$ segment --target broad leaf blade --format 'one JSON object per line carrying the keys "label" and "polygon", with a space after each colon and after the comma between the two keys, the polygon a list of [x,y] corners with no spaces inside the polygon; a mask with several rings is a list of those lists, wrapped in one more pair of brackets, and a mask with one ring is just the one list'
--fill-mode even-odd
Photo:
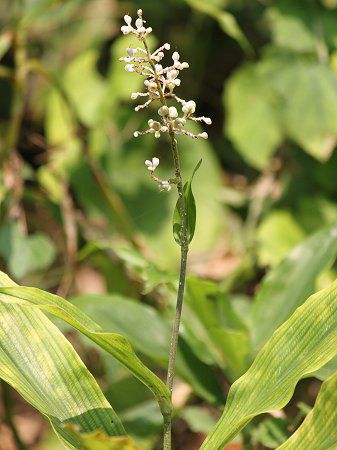
{"label": "broad leaf blade", "polygon": [[[125,434],[122,424],[101,391],[94,378],[87,369],[69,342],[58,329],[41,311],[29,309],[20,305],[7,304],[2,302],[7,300],[5,294],[0,294],[0,376],[24,397],[31,404],[49,419],[58,435],[68,448],[78,449],[79,442],[63,428],[63,424],[72,424],[77,426],[85,432],[89,432],[100,429],[109,435],[121,435]],[[0,279],[0,285],[16,286],[9,278],[3,275]]]}
{"label": "broad leaf blade", "polygon": [[337,352],[337,280],[331,286],[311,296],[306,303],[297,309],[290,319],[278,329],[257,356],[249,370],[231,386],[223,414],[216,426],[206,439],[201,449],[214,450],[222,449],[255,415],[281,408],[290,400],[297,382],[305,375],[321,367],[331,359]]}
{"label": "broad leaf blade", "polygon": [[[119,334],[103,332],[100,326],[92,320],[84,313],[69,302],[60,297],[35,288],[25,287],[18,286],[18,287],[0,287],[0,293],[6,295],[0,297],[0,301],[10,302],[35,306],[50,313],[71,325],[116,358],[120,363],[126,367],[147,386],[151,389],[157,399],[163,414],[167,414],[171,408],[169,391],[163,382],[139,360],[127,339]],[[4,286],[8,278],[0,271],[0,279]]]}
{"label": "broad leaf blade", "polygon": [[[199,168],[201,164],[202,160],[200,160],[193,171],[192,175],[184,185],[184,195],[186,215],[186,224],[188,232],[188,244],[192,241],[194,235],[196,223],[196,208],[195,199],[192,190],[192,183],[194,176],[196,172]],[[173,217],[173,233],[175,240],[177,244],[181,245],[181,222],[180,203],[180,199],[178,199],[174,212]]]}
{"label": "broad leaf blade", "polygon": [[336,425],[337,421],[337,372],[323,383],[313,409],[308,415],[302,424],[292,436],[282,445],[277,449],[282,450],[298,450],[337,449],[337,429]]}
{"label": "broad leaf blade", "polygon": [[306,298],[314,291],[314,284],[318,275],[331,264],[336,257],[337,249],[337,223],[334,224],[319,231],[297,246],[293,250],[278,266],[267,275],[254,301],[252,309],[252,352],[253,356],[256,354],[276,329],[279,326],[290,317],[297,307],[301,305]]}

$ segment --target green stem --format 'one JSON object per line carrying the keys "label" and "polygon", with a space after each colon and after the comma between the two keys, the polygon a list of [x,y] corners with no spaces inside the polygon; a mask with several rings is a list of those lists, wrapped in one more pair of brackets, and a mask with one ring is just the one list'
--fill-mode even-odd
{"label": "green stem", "polygon": [[26,446],[24,444],[21,440],[13,420],[13,408],[9,385],[2,379],[2,391],[4,410],[4,417],[5,421],[12,432],[14,440],[18,449],[19,450],[26,450]]}
{"label": "green stem", "polygon": [[[166,384],[170,392],[172,399],[172,393],[173,389],[175,365],[179,334],[185,286],[187,261],[189,247],[188,244],[188,235],[186,215],[187,215],[183,186],[183,182],[181,173],[181,169],[176,137],[171,126],[169,132],[172,153],[175,170],[175,174],[177,181],[177,187],[179,199],[179,207],[181,219],[181,247],[180,270],[179,282],[176,305],[175,316],[172,331],[170,346],[169,359]],[[171,450],[172,418],[172,413],[168,416],[164,417],[164,427],[163,450]],[[151,59],[151,54],[144,39],[144,46],[147,52],[150,64],[153,71],[159,94],[161,103],[166,106],[166,100],[159,80],[156,72],[155,65]]]}

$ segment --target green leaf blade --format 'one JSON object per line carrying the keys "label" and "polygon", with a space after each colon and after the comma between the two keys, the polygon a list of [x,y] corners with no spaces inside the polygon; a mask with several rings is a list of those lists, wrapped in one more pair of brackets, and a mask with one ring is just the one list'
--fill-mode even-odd
{"label": "green leaf blade", "polygon": [[[186,215],[185,213],[185,218],[188,235],[188,244],[192,241],[195,231],[196,221],[196,205],[195,200],[192,189],[192,183],[194,176],[196,172],[199,168],[203,160],[200,160],[193,171],[192,175],[184,185],[184,196]],[[178,199],[174,212],[173,217],[173,234],[176,241],[178,245],[182,245],[181,212],[181,201],[182,200]]]}
{"label": "green leaf blade", "polygon": [[308,415],[302,424],[297,430],[285,443],[278,447],[279,450],[299,450],[332,449],[337,448],[337,429],[336,425],[337,421],[337,372],[323,383],[315,403],[314,407]]}
{"label": "green leaf blade", "polygon": [[231,387],[223,414],[216,426],[206,439],[201,448],[205,450],[214,450],[221,449],[256,415],[283,407],[290,399],[297,383],[303,376],[320,368],[332,358],[337,352],[337,280],[331,286],[311,296],[304,305],[298,308],[288,321],[283,324],[274,334],[257,356],[249,370],[238,380]]}

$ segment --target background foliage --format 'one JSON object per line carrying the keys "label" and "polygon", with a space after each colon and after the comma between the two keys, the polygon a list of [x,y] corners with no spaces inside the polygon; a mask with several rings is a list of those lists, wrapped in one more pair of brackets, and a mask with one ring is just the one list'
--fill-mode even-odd
{"label": "background foliage", "polygon": [[[134,113],[129,94],[142,88],[137,77],[127,76],[118,60],[131,40],[119,32],[122,17],[142,7],[158,42],[170,42],[190,64],[180,88],[181,97],[195,99],[202,114],[213,118],[209,141],[179,140],[184,174],[190,176],[199,159],[204,159],[194,179],[193,190],[197,205],[197,223],[190,258],[188,287],[177,366],[178,380],[174,402],[176,417],[174,433],[176,449],[197,449],[219,416],[230,384],[243,374],[270,335],[314,292],[336,279],[337,231],[336,181],[337,105],[337,2],[333,0],[277,0],[273,1],[217,0],[122,1],[112,0],[3,0],[0,4],[0,160],[0,246],[1,268],[20,284],[38,287],[67,297],[107,331],[126,335],[143,361],[161,377],[166,366],[177,275],[178,247],[172,238],[171,219],[175,204],[174,195],[160,194],[145,172],[144,159],[159,156],[163,176],[170,176],[172,166],[168,143],[146,137],[136,140],[131,136],[150,116]],[[61,328],[95,377],[128,432],[144,449],[156,448],[161,427],[160,411],[151,393],[110,356],[63,324]],[[300,381],[290,404],[277,414],[256,417],[236,441],[237,448],[276,448],[293,432],[312,406],[322,380],[329,379],[319,396],[326,397],[336,382],[331,376],[337,365],[334,360],[310,378]],[[46,424],[21,398],[15,398],[15,411],[20,430],[31,448],[59,450]],[[323,420],[313,409],[303,424]],[[1,429],[10,449],[11,441],[5,424]],[[26,421],[36,433],[24,433]]]}

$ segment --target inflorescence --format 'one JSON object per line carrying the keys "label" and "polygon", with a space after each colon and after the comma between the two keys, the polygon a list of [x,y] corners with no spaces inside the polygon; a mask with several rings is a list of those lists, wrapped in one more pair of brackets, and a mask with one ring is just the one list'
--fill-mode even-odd
{"label": "inflorescence", "polygon": [[[195,134],[185,129],[186,121],[202,122],[209,125],[213,122],[207,117],[196,117],[194,114],[196,110],[196,103],[192,100],[186,101],[178,97],[174,92],[175,88],[181,85],[180,72],[190,66],[187,62],[181,62],[179,53],[175,51],[172,55],[172,64],[165,68],[161,63],[165,55],[164,51],[170,50],[170,44],[166,43],[151,54],[146,43],[146,38],[152,31],[151,27],[146,28],[144,17],[140,8],[137,13],[138,17],[135,22],[135,28],[132,24],[132,18],[128,15],[124,16],[125,24],[121,28],[122,33],[126,35],[133,34],[145,47],[127,48],[127,56],[119,59],[126,63],[125,68],[126,72],[134,72],[144,77],[145,92],[136,92],[131,94],[131,99],[135,100],[140,97],[146,97],[146,103],[134,107],[136,111],[149,107],[154,101],[159,101],[161,105],[158,110],[158,120],[150,119],[148,123],[148,129],[144,131],[134,131],[134,137],[151,134],[158,138],[164,133],[169,133],[171,137],[177,134],[183,134],[192,138],[199,138],[208,139],[207,132]],[[154,176],[154,171],[159,163],[159,158],[153,158],[151,162],[148,159],[145,163],[150,171],[152,177],[158,184],[162,191],[171,191],[171,180],[161,180]],[[177,107],[168,105],[168,100],[173,100]]]}

